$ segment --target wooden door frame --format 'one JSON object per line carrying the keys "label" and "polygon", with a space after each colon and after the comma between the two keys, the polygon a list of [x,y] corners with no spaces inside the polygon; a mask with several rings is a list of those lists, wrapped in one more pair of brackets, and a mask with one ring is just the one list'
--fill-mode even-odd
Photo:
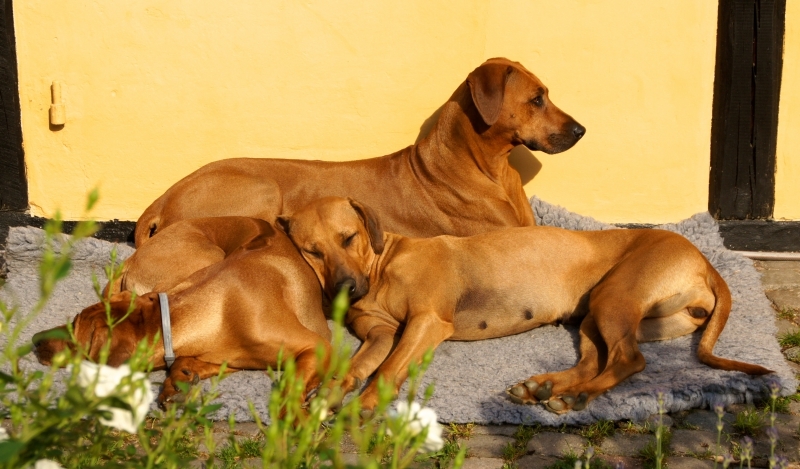
{"label": "wooden door frame", "polygon": [[775,182],[778,118],[783,60],[786,0],[719,0],[717,41],[711,139],[711,158],[709,184],[709,211],[719,222],[726,246],[736,249],[755,251],[800,251],[800,222],[779,222],[772,220],[775,200]]}

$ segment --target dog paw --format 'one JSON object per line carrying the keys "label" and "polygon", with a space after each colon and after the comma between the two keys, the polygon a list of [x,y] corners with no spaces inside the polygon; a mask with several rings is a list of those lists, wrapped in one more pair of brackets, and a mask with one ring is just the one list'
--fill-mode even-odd
{"label": "dog paw", "polygon": [[567,394],[550,398],[545,405],[546,409],[557,414],[562,414],[571,410],[578,411],[585,409],[588,403],[588,394],[585,392],[581,392],[576,396]]}
{"label": "dog paw", "polygon": [[541,384],[531,379],[520,383],[513,386],[506,391],[511,401],[520,404],[525,404],[530,405],[549,400],[552,393],[552,389],[553,383],[548,380]]}

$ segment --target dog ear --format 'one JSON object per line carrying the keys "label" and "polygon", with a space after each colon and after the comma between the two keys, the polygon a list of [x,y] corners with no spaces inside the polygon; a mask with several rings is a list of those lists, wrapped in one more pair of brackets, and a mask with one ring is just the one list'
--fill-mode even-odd
{"label": "dog ear", "polygon": [[95,362],[99,360],[101,351],[103,347],[109,339],[109,331],[104,317],[97,315],[81,321],[81,330],[76,325],[75,335],[81,345],[87,347],[86,351],[89,359]]}
{"label": "dog ear", "polygon": [[375,254],[382,254],[384,247],[383,232],[378,219],[374,212],[370,207],[363,205],[353,199],[347,198],[350,204],[358,214],[366,228],[370,239],[370,243]]}
{"label": "dog ear", "polygon": [[499,117],[502,108],[506,83],[510,74],[514,70],[511,66],[500,64],[485,64],[480,66],[468,75],[467,82],[470,88],[473,101],[483,120],[489,126],[493,125]]}
{"label": "dog ear", "polygon": [[290,232],[290,217],[285,215],[281,215],[276,218],[276,226],[288,236]]}

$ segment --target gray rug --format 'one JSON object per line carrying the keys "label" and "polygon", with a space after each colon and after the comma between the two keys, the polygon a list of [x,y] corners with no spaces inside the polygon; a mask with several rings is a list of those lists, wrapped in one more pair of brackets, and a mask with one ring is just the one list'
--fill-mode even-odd
{"label": "gray rug", "polygon": [[[702,251],[727,281],[733,295],[734,307],[726,328],[714,350],[717,355],[759,364],[775,370],[776,374],[754,379],[742,373],[714,370],[700,363],[695,356],[699,333],[668,341],[640,345],[648,363],[646,369],[592,402],[586,410],[557,416],[538,406],[514,405],[503,396],[506,388],[532,375],[572,367],[577,361],[577,331],[575,327],[547,326],[511,337],[477,342],[445,342],[438,349],[423,383],[435,383],[435,393],[430,405],[444,422],[491,424],[527,424],[537,422],[549,425],[584,424],[601,419],[617,420],[624,419],[640,420],[658,412],[657,393],[663,393],[664,406],[669,412],[695,408],[709,408],[715,404],[744,403],[768,396],[767,384],[772,380],[780,384],[784,395],[792,393],[798,384],[782,355],[775,338],[774,314],[760,286],[760,275],[749,260],[724,248],[715,222],[709,214],[703,213],[681,222],[660,227],[683,234]],[[73,273],[57,287],[53,300],[21,337],[27,341],[35,332],[66,323],[84,307],[97,301],[91,286],[91,272],[102,276],[102,267],[108,260],[113,244],[91,239],[80,243],[75,252]],[[0,293],[0,298],[30,311],[37,298],[37,260],[41,253],[42,231],[34,228],[11,228],[7,244],[8,282]],[[267,420],[266,397],[272,384],[262,371],[235,373],[220,383],[222,407],[215,416],[223,421],[233,412],[238,421],[250,421],[248,401],[252,401],[262,417]],[[607,229],[611,226],[532,198],[537,223],[575,230]],[[123,258],[133,253],[132,247],[123,244],[116,247]],[[42,368],[30,355],[26,367],[37,369]],[[151,378],[155,383],[163,380],[164,372],[153,372]]]}

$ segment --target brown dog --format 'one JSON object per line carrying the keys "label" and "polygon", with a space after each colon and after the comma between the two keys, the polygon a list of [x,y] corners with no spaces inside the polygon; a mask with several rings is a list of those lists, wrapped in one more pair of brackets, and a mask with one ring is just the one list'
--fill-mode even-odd
{"label": "brown dog", "polygon": [[548,98],[548,90],[540,80],[518,63],[503,59],[491,59],[472,72],[443,107],[438,121],[430,133],[417,144],[385,157],[338,163],[296,160],[236,158],[210,163],[179,181],[148,207],[136,223],[135,238],[137,247],[169,225],[183,219],[225,215],[243,215],[274,221],[277,215],[293,212],[311,201],[324,196],[350,196],[362,201],[381,213],[384,225],[392,231],[409,236],[424,237],[446,234],[466,236],[504,227],[535,225],[534,219],[518,173],[508,165],[509,152],[518,144],[549,153],[563,152],[575,144],[585,134],[585,128],[555,106]]}
{"label": "brown dog", "polygon": [[[192,274],[167,290],[176,360],[169,370],[159,402],[169,401],[179,393],[174,382],[191,382],[217,375],[225,361],[230,372],[245,369],[263,369],[276,366],[280,350],[296,359],[298,373],[309,391],[318,385],[316,348],[321,345],[329,353],[330,332],[322,308],[322,295],[313,272],[300,256],[288,238],[265,221],[218,219],[214,230],[205,230],[196,245],[205,246],[215,233],[230,242],[235,236],[223,235],[232,226],[255,228],[259,233],[222,260]],[[151,340],[161,332],[161,306],[156,292],[135,297],[133,312],[113,328],[108,365],[118,366],[127,360],[141,340]],[[88,353],[88,358],[96,361],[109,338],[104,304],[98,303],[83,310],[72,323],[75,337]],[[54,354],[69,345],[66,341],[42,337],[41,333],[34,336],[35,352],[41,364],[49,364]],[[111,316],[115,322],[124,317],[131,303],[131,292],[126,291],[111,296]],[[163,341],[157,341],[152,358],[155,369],[166,367]],[[180,259],[197,253],[189,241],[176,238],[185,251],[172,254]],[[196,231],[186,229],[187,233],[198,235]]]}
{"label": "brown dog", "polygon": [[[349,285],[355,301],[345,320],[364,343],[354,357],[350,373],[344,378],[343,389],[350,391],[375,371],[398,388],[406,378],[408,365],[445,340],[478,340],[512,335],[573,316],[583,317],[580,327],[580,362],[572,369],[532,377],[510,388],[508,394],[517,403],[543,402],[554,412],[584,409],[588,402],[646,366],[637,343],[674,338],[706,326],[698,350],[698,359],[712,367],[758,375],[771,372],[763,367],[713,356],[712,350],[727,320],[732,300],[726,283],[706,259],[686,238],[663,230],[617,230],[576,232],[552,227],[511,228],[465,238],[443,236],[418,240],[384,232],[371,210],[353,200],[326,197],[279,221],[315,272],[328,296],[344,285]],[[365,408],[372,408],[377,402],[376,378],[365,390],[361,398]]]}
{"label": "brown dog", "polygon": [[137,249],[132,256],[124,261],[121,274],[116,280],[105,287],[104,295],[128,291],[144,294],[152,291],[165,292],[187,278],[193,273],[218,262],[255,240],[273,232],[273,228],[268,222],[254,218],[229,216],[225,217],[198,218],[180,221],[163,230],[158,238]]}

